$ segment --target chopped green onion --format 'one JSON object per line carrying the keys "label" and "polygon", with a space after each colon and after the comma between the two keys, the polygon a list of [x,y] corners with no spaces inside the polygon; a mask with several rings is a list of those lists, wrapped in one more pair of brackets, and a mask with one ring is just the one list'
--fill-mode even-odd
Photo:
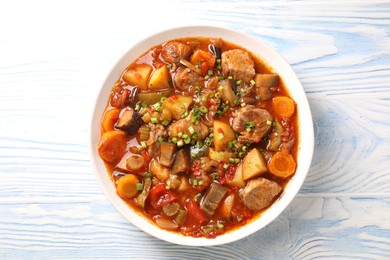
{"label": "chopped green onion", "polygon": [[188,116],[189,112],[188,114],[188,110],[184,112],[181,116],[181,118],[186,118],[184,117]]}
{"label": "chopped green onion", "polygon": [[225,163],[223,166],[224,169],[228,169],[229,167],[229,165]]}
{"label": "chopped green onion", "polygon": [[191,152],[190,154],[192,159],[194,159],[196,156],[195,152]]}
{"label": "chopped green onion", "polygon": [[162,136],[159,136],[158,139],[159,142],[163,142],[164,140]]}
{"label": "chopped green onion", "polygon": [[145,148],[143,149],[147,148],[146,142],[145,141],[141,141],[141,143],[140,143],[142,148]]}
{"label": "chopped green onion", "polygon": [[150,172],[146,172],[145,177],[146,178],[151,178],[152,177],[152,173]]}
{"label": "chopped green onion", "polygon": [[196,146],[199,148],[201,148],[203,145],[201,140],[199,140],[196,142]]}
{"label": "chopped green onion", "polygon": [[151,123],[156,124],[158,123],[158,119],[154,117],[152,118],[151,119]]}
{"label": "chopped green onion", "polygon": [[208,70],[208,75],[211,76],[213,75],[213,70]]}
{"label": "chopped green onion", "polygon": [[228,79],[233,79],[233,77],[232,76],[228,76]]}
{"label": "chopped green onion", "polygon": [[178,138],[174,137],[173,136],[172,141],[175,145],[177,143],[177,139]]}
{"label": "chopped green onion", "polygon": [[220,223],[216,226],[220,229],[224,228],[224,225]]}
{"label": "chopped green onion", "polygon": [[162,96],[160,100],[163,104],[164,100],[165,102],[167,98],[164,96],[163,97]]}
{"label": "chopped green onion", "polygon": [[255,80],[251,79],[253,80],[250,81],[251,85],[255,85],[256,81],[255,83]]}
{"label": "chopped green onion", "polygon": [[220,66],[219,64],[217,67],[218,70],[221,70],[222,68],[221,64]]}
{"label": "chopped green onion", "polygon": [[234,161],[234,163],[239,163],[240,161],[240,159],[239,158],[235,158]]}
{"label": "chopped green onion", "polygon": [[221,63],[221,59],[217,59],[216,61],[218,65],[219,64]]}
{"label": "chopped green onion", "polygon": [[234,102],[235,105],[239,105],[239,103],[240,103],[238,99],[235,99]]}
{"label": "chopped green onion", "polygon": [[181,103],[180,108],[185,108],[185,106],[186,105],[182,104]]}
{"label": "chopped green onion", "polygon": [[166,187],[166,190],[170,190],[171,188],[171,186],[170,185],[166,185],[165,189]]}
{"label": "chopped green onion", "polygon": [[177,146],[180,147],[184,145],[184,144],[183,140],[179,140],[177,143]]}
{"label": "chopped green onion", "polygon": [[168,120],[164,120],[160,123],[164,126],[168,126],[170,122]]}
{"label": "chopped green onion", "polygon": [[161,103],[155,103],[157,104],[153,104],[155,105],[153,106],[156,111],[160,112],[161,110]]}
{"label": "chopped green onion", "polygon": [[183,134],[182,132],[179,132],[178,135],[179,138],[182,138]]}
{"label": "chopped green onion", "polygon": [[181,138],[182,137],[184,139],[188,137],[188,135],[186,134],[182,134]]}
{"label": "chopped green onion", "polygon": [[269,127],[270,126],[272,125],[272,121],[268,120],[267,119],[266,123]]}
{"label": "chopped green onion", "polygon": [[137,111],[141,110],[140,109],[140,105],[141,106],[140,102],[137,102],[134,110]]}
{"label": "chopped green onion", "polygon": [[237,86],[238,85],[242,84],[242,80],[237,80],[239,81],[236,81]]}
{"label": "chopped green onion", "polygon": [[195,139],[200,137],[200,134],[196,132],[195,131],[192,135],[193,139],[194,137]]}
{"label": "chopped green onion", "polygon": [[147,107],[147,103],[144,101],[145,102],[141,102],[143,103],[141,104],[143,108],[146,108]]}
{"label": "chopped green onion", "polygon": [[207,96],[202,96],[202,101],[204,104],[207,100]]}
{"label": "chopped green onion", "polygon": [[194,129],[191,125],[188,129],[191,135],[196,131]]}
{"label": "chopped green onion", "polygon": [[241,107],[245,107],[246,105],[246,103],[244,101],[242,104],[241,102]]}
{"label": "chopped green onion", "polygon": [[240,222],[244,219],[240,216],[237,216],[237,221]]}
{"label": "chopped green onion", "polygon": [[245,146],[242,146],[242,151],[245,151],[243,152],[247,151],[247,146],[243,145]]}
{"label": "chopped green onion", "polygon": [[143,184],[141,183],[137,183],[136,185],[136,189],[139,191],[143,190]]}
{"label": "chopped green onion", "polygon": [[253,122],[249,121],[245,123],[246,127],[249,128],[253,128],[255,125]]}
{"label": "chopped green onion", "polygon": [[203,106],[202,106],[198,109],[203,113],[207,113],[208,111],[207,107]]}
{"label": "chopped green onion", "polygon": [[185,145],[186,144],[190,144],[191,142],[191,137],[187,136],[184,140]]}
{"label": "chopped green onion", "polygon": [[201,179],[198,183],[198,185],[203,185],[204,183],[203,179],[202,181]]}
{"label": "chopped green onion", "polygon": [[196,186],[198,185],[198,180],[196,179],[193,180],[193,185]]}
{"label": "chopped green onion", "polygon": [[229,162],[234,163],[235,161],[235,159],[233,158],[229,158]]}
{"label": "chopped green onion", "polygon": [[224,88],[221,84],[218,88],[219,91],[222,91]]}
{"label": "chopped green onion", "polygon": [[222,133],[218,133],[217,138],[218,141],[222,140],[224,138],[224,134]]}
{"label": "chopped green onion", "polygon": [[220,81],[225,79],[224,76],[219,76],[218,78]]}
{"label": "chopped green onion", "polygon": [[214,96],[219,99],[220,97],[221,99],[221,94],[219,93],[215,93],[215,95]]}
{"label": "chopped green onion", "polygon": [[217,173],[213,173],[212,176],[213,180],[215,180],[219,179],[219,175]]}

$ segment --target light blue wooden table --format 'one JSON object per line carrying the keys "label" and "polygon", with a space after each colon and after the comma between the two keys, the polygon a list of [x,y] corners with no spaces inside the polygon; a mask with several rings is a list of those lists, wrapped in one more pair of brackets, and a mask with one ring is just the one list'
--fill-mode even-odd
{"label": "light blue wooden table", "polygon": [[[122,258],[141,259],[341,259],[390,259],[390,0],[378,1],[178,1],[37,1],[1,1],[0,9],[0,259]],[[142,232],[123,218],[107,200],[91,170],[88,151],[88,129],[93,103],[103,77],[120,55],[142,37],[171,26],[196,23],[221,25],[237,29],[264,41],[281,53],[293,67],[301,80],[309,99],[315,127],[315,154],[309,174],[296,199],[275,221],[259,232],[235,243],[209,248],[184,247],[163,242]]]}

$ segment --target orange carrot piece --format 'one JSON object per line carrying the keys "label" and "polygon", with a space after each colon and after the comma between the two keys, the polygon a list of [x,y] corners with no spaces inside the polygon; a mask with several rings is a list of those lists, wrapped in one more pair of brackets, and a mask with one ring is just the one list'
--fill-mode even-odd
{"label": "orange carrot piece", "polygon": [[208,68],[213,68],[215,63],[215,56],[208,52],[201,50],[196,50],[192,56],[190,62],[194,65],[203,64],[201,63],[206,62],[208,66]]}
{"label": "orange carrot piece", "polygon": [[117,183],[117,191],[118,195],[124,199],[130,199],[136,196],[138,192],[137,185],[138,182],[139,184],[139,179],[133,174],[127,174],[119,179]]}
{"label": "orange carrot piece", "polygon": [[269,171],[274,175],[278,177],[285,178],[289,177],[291,175],[295,172],[296,167],[296,163],[292,155],[288,153],[282,152],[276,152],[272,157],[268,166],[269,167]]}
{"label": "orange carrot piece", "polygon": [[111,130],[113,131],[106,132],[103,134],[98,145],[98,151],[101,158],[108,163],[115,163],[119,162],[125,153],[126,151],[127,142],[126,133],[122,132],[123,131]]}
{"label": "orange carrot piece", "polygon": [[102,122],[102,126],[103,132],[106,132],[114,130],[114,126],[119,117],[120,110],[118,109],[112,109],[107,111],[106,112]]}
{"label": "orange carrot piece", "polygon": [[274,111],[277,115],[281,117],[288,118],[292,116],[295,110],[295,105],[293,100],[287,97],[283,96],[279,96],[272,99],[272,107]]}

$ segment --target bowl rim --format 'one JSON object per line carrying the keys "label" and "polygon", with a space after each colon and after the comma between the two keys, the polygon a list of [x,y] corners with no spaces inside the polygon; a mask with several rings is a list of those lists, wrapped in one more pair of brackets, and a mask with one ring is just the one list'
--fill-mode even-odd
{"label": "bowl rim", "polygon": [[[105,195],[118,211],[131,223],[148,234],[165,241],[179,245],[192,246],[212,246],[230,243],[251,235],[268,225],[282,213],[296,196],[302,186],[311,165],[314,151],[314,130],[311,111],[308,100],[301,82],[289,63],[275,50],[260,39],[227,27],[203,25],[185,25],[170,28],[156,32],[130,45],[126,52],[117,59],[100,85],[94,101],[89,130],[89,151],[92,168],[96,178]],[[122,72],[130,63],[149,49],[166,41],[190,36],[219,37],[229,42],[243,47],[255,55],[259,56],[261,60],[271,66],[282,78],[289,93],[298,105],[299,141],[297,169],[295,175],[291,178],[281,196],[261,216],[239,228],[221,235],[214,239],[197,238],[186,236],[161,229],[133,210],[117,195],[112,181],[102,161],[98,155],[96,147],[100,136],[100,122],[98,129],[96,125],[101,119],[108,100],[108,95],[114,83]],[[246,48],[253,45],[258,48]],[[297,88],[291,92],[292,87]],[[277,67],[272,66],[278,63]],[[300,113],[305,112],[304,116]]]}

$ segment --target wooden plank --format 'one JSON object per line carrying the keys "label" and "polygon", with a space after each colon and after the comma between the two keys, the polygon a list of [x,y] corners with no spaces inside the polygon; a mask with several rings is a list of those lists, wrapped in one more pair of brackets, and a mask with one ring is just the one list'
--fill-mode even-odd
{"label": "wooden plank", "polygon": [[114,208],[104,200],[91,202],[68,203],[64,202],[2,204],[0,208],[0,257],[20,259],[28,255],[33,258],[107,258],[118,257],[150,259],[154,258],[165,259],[212,259],[247,259],[262,258],[283,259],[288,258],[299,259],[330,258],[377,259],[383,257],[390,257],[390,198],[351,198],[347,197],[337,198],[328,198],[300,196],[273,222],[262,230],[242,240],[226,245],[209,248],[196,248],[179,246],[160,241],[143,232],[135,227],[118,214]]}

